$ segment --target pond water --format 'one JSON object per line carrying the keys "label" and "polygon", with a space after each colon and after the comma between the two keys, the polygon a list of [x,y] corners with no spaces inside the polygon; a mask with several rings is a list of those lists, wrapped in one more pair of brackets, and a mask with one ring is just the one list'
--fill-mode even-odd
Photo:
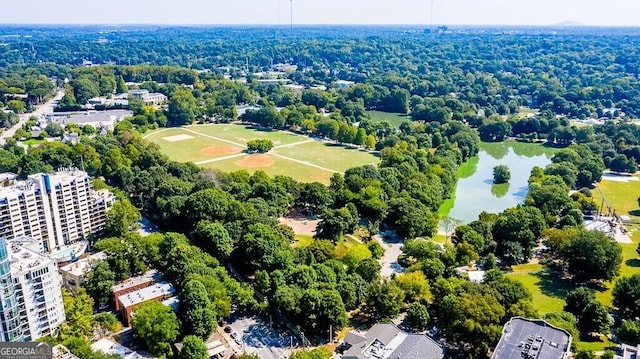
{"label": "pond water", "polygon": [[[456,189],[455,197],[445,202],[439,212],[441,218],[448,215],[465,223],[475,220],[482,211],[497,213],[523,202],[528,192],[528,181],[532,168],[536,166],[543,168],[551,162],[551,158],[557,150],[552,148],[545,147],[540,144],[534,144],[514,142],[490,143],[482,142],[479,154],[461,166],[459,172],[459,179]],[[493,168],[498,165],[507,165],[511,173],[511,178],[508,184],[493,185]]]}

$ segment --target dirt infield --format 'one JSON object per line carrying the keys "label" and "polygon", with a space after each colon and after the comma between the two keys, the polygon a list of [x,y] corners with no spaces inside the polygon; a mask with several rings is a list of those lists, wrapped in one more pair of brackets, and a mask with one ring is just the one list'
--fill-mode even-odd
{"label": "dirt infield", "polygon": [[241,148],[233,146],[221,145],[215,145],[213,146],[207,147],[200,150],[199,153],[205,155],[217,156],[218,155],[228,155],[238,153],[242,150]]}
{"label": "dirt infield", "polygon": [[242,158],[240,160],[233,162],[238,166],[246,168],[258,168],[269,167],[274,164],[274,160],[270,156],[261,154],[250,155]]}

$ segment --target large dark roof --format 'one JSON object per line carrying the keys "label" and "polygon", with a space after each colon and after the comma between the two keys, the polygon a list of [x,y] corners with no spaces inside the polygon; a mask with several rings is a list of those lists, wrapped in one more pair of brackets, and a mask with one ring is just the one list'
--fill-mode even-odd
{"label": "large dark roof", "polygon": [[532,320],[518,317],[514,317],[505,325],[502,337],[497,345],[491,359],[511,359],[515,358],[534,359],[562,359],[567,358],[572,338],[570,334],[565,330],[557,328],[542,320]]}
{"label": "large dark roof", "polygon": [[371,358],[390,359],[439,359],[443,358],[444,352],[437,342],[425,335],[406,333],[391,324],[384,324],[380,323],[375,325],[364,335],[353,332],[348,333],[345,339],[345,343],[350,346],[343,356],[344,359],[367,359]]}

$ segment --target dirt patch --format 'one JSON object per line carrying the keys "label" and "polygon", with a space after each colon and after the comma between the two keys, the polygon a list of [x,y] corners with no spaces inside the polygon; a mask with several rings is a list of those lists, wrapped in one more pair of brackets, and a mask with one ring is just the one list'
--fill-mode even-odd
{"label": "dirt patch", "polygon": [[222,155],[228,155],[238,153],[242,150],[241,149],[237,147],[232,146],[220,145],[216,145],[208,147],[207,147],[200,150],[199,153],[205,155],[213,156]]}
{"label": "dirt patch", "polygon": [[233,162],[238,166],[248,168],[260,168],[269,167],[273,165],[274,161],[270,156],[261,154],[254,154],[244,157],[240,160]]}
{"label": "dirt patch", "polygon": [[163,136],[163,140],[170,142],[175,142],[182,141],[190,139],[192,139],[195,137],[185,134],[180,134],[176,135],[164,137]]}
{"label": "dirt patch", "polygon": [[316,228],[320,220],[318,219],[314,220],[307,218],[303,217],[296,213],[293,213],[286,217],[282,217],[278,218],[278,222],[290,226],[296,234],[313,236],[316,232]]}

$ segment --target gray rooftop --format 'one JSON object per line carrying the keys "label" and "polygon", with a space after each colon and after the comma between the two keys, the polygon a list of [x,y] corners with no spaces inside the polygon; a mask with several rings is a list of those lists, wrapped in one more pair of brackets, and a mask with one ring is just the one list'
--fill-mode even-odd
{"label": "gray rooftop", "polygon": [[568,332],[562,329],[557,328],[542,320],[534,320],[518,317],[514,317],[506,324],[503,330],[503,334],[492,356],[492,359],[532,358],[541,359],[562,359],[567,358],[572,338]]}
{"label": "gray rooftop", "polygon": [[351,347],[343,354],[343,359],[367,359],[371,358],[380,359],[441,359],[444,355],[443,349],[432,339],[425,335],[406,333],[391,324],[384,324],[380,323],[375,325],[364,335],[356,332],[349,332],[345,338],[345,343]]}
{"label": "gray rooftop", "polygon": [[175,291],[174,287],[170,283],[166,282],[160,282],[144,288],[125,294],[118,296],[118,299],[124,308],[128,308],[137,305],[146,301],[155,299],[160,298],[164,298],[172,295]]}
{"label": "gray rooftop", "polygon": [[148,283],[157,282],[161,280],[162,278],[161,274],[156,270],[150,270],[139,276],[129,278],[117,284],[112,287],[112,292],[118,292],[130,288],[135,287],[141,284]]}

